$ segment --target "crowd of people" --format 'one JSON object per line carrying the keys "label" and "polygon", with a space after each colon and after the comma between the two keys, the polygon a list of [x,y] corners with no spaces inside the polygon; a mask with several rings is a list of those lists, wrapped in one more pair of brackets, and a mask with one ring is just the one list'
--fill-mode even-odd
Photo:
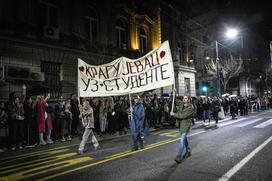
{"label": "crowd of people", "polygon": [[[126,134],[130,128],[129,124],[130,114],[130,104],[128,96],[122,96],[99,98],[85,98],[78,101],[77,94],[71,94],[70,97],[65,99],[61,96],[55,101],[50,100],[50,95],[33,97],[26,94],[26,87],[23,85],[23,91],[21,95],[10,94],[9,100],[0,104],[0,126],[1,132],[0,139],[0,151],[22,149],[39,145],[53,144],[56,141],[63,142],[70,141],[76,137],[82,137],[82,140],[85,140],[80,149],[84,148],[87,136],[84,134],[102,136],[108,134]],[[218,115],[222,106],[225,114],[230,114],[234,120],[238,113],[241,115],[247,115],[249,111],[257,111],[267,109],[270,105],[270,98],[265,96],[261,98],[250,99],[243,97],[235,97],[231,98],[227,97],[221,98],[215,97],[211,98],[205,97],[198,97],[190,98],[193,106],[194,114],[192,121],[192,125],[197,120],[209,121],[213,119],[218,123]],[[154,95],[142,96],[141,100],[144,108],[144,119],[150,127],[158,128],[164,125],[176,126],[176,119],[170,115],[172,108],[172,98],[158,97],[155,93]],[[92,129],[87,131],[83,121],[87,108],[84,113],[84,105],[92,108],[93,120],[93,125],[87,127]],[[177,111],[177,106],[174,106],[174,112]],[[140,147],[143,146],[140,138]]]}

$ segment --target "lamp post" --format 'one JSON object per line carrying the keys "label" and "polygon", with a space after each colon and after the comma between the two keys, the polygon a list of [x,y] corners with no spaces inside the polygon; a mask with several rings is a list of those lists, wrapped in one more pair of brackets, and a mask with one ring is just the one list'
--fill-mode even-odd
{"label": "lamp post", "polygon": [[216,66],[217,80],[217,94],[220,98],[221,94],[221,86],[220,82],[219,69],[219,62],[218,47],[218,42],[216,39],[215,43],[216,47]]}
{"label": "lamp post", "polygon": [[[220,80],[219,63],[219,59],[218,44],[219,44],[217,40],[215,40],[216,57],[216,65],[217,81],[217,95],[220,96],[221,96],[221,85]],[[232,39],[236,38],[239,33],[237,29],[233,28],[231,28],[226,31],[226,34],[225,34],[228,39]],[[243,48],[243,40],[241,35],[241,48]],[[226,46],[224,45],[220,43],[221,45]]]}

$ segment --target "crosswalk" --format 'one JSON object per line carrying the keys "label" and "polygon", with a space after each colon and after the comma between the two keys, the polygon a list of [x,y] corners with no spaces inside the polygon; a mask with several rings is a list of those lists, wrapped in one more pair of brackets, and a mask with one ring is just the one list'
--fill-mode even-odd
{"label": "crosswalk", "polygon": [[[251,128],[258,129],[272,128],[272,116],[268,116],[260,117],[262,115],[267,114],[270,112],[265,112],[257,115],[255,115],[244,117],[240,117],[236,119],[232,120],[230,117],[223,120],[220,120],[216,126],[219,127],[231,126],[241,128],[245,127],[249,128],[251,125]],[[163,136],[170,137],[174,138],[179,136],[179,131],[175,130],[175,131],[169,131],[164,130],[166,131],[161,131],[157,133],[153,134]],[[215,122],[213,121],[210,123],[196,122],[196,126],[195,124],[192,129],[195,130],[211,127],[215,126]]]}

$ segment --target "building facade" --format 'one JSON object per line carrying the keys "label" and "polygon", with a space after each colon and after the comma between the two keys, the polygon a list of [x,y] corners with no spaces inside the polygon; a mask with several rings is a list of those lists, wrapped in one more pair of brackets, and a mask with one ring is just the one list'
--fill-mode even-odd
{"label": "building facade", "polygon": [[[7,99],[11,92],[20,92],[23,82],[30,89],[38,85],[42,85],[48,88],[53,98],[56,98],[61,95],[68,98],[71,93],[77,93],[77,58],[81,58],[90,64],[97,65],[110,62],[115,59],[121,56],[125,56],[131,58],[137,58],[157,47],[165,40],[169,40],[173,56],[176,55],[180,47],[177,47],[176,37],[170,37],[175,30],[176,25],[174,21],[170,22],[171,26],[165,26],[168,22],[169,18],[164,14],[169,14],[169,9],[160,8],[159,1],[151,1],[147,3],[143,1],[117,1],[113,4],[104,0],[97,1],[79,0],[71,0],[69,3],[63,0],[40,0],[36,1],[32,0],[21,1],[17,0],[4,0],[0,2],[0,21],[1,25],[0,34],[0,62],[1,68],[0,95],[0,99]],[[175,63],[175,69],[177,77],[176,82],[179,94],[185,94],[195,95],[194,86],[194,69],[186,66],[179,67],[180,63]],[[159,95],[167,92],[171,92],[172,87],[167,87],[159,90],[155,90]],[[186,86],[181,82],[187,82]]]}

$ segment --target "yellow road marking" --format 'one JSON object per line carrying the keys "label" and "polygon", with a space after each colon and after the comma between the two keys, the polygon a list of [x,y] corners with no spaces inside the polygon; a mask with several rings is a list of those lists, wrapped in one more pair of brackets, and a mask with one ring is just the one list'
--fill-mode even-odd
{"label": "yellow road marking", "polygon": [[[70,159],[72,160],[67,160],[44,166],[31,169],[32,170],[23,171],[12,174],[5,177],[3,177],[3,180],[11,181],[15,181],[24,179],[38,175],[52,171],[60,169],[71,166],[76,164],[81,163],[92,160],[92,158],[88,157],[79,157],[81,158]],[[1,181],[1,177],[0,179]]]}
{"label": "yellow road marking", "polygon": [[170,131],[172,132],[167,132],[159,135],[162,136],[169,135],[174,133],[178,133],[178,131]]}
{"label": "yellow road marking", "polygon": [[180,135],[177,133],[173,134],[167,134],[163,136],[172,137],[178,137]]}
{"label": "yellow road marking", "polygon": [[0,165],[2,165],[10,162],[19,160],[25,158],[26,158],[40,154],[39,155],[39,156],[42,155],[51,155],[67,151],[70,149],[63,149],[61,150],[54,150],[52,151],[48,150],[50,151],[46,150],[38,153],[33,154],[29,154],[24,156],[24,155],[20,157],[21,156],[17,156],[10,160],[8,160],[3,162],[2,161]]}
{"label": "yellow road marking", "polygon": [[[55,156],[47,157],[40,159],[31,161],[18,164],[16,164],[9,166],[1,168],[0,170],[4,170],[6,171],[1,171],[1,174],[4,174],[17,171],[20,170],[34,167],[34,166],[38,167],[38,166],[46,164],[44,163],[49,163],[55,161],[56,161],[70,157],[74,156],[77,154],[75,153],[66,153],[68,154],[59,155]],[[36,163],[35,164],[31,164],[34,163]],[[39,162],[37,163],[34,162]],[[22,166],[23,165],[25,166]],[[23,167],[20,167],[21,166]],[[8,169],[10,170],[7,170]]]}
{"label": "yellow road marking", "polygon": [[[126,151],[124,152],[123,152],[111,155],[106,157],[106,158],[110,158],[119,156],[132,152],[130,151]],[[169,141],[169,138],[168,140],[164,140],[156,143],[151,144],[146,146],[147,148],[150,147],[163,143]]]}
{"label": "yellow road marking", "polygon": [[[39,179],[37,180],[39,181],[43,181],[47,180],[63,175],[80,170],[91,167],[108,162],[114,160],[136,154],[144,151],[147,150],[154,148],[170,143],[174,142],[180,139],[181,138],[177,138],[170,140],[172,139],[165,140],[156,144],[152,145],[153,146],[148,146],[143,149],[134,151],[132,152],[122,152],[125,154],[115,154],[118,155],[114,157],[110,157],[100,161],[89,164],[79,167],[69,170],[68,170],[55,174]],[[189,137],[203,133],[208,131],[199,131],[201,132],[194,133],[187,136]]]}
{"label": "yellow road marking", "polygon": [[161,131],[160,131],[153,133],[153,135],[157,135],[165,132],[167,130],[163,130]]}
{"label": "yellow road marking", "polygon": [[145,149],[137,150],[132,152],[128,152],[124,154],[109,158],[107,158],[103,160],[89,164],[82,166],[69,170],[55,174],[37,180],[41,181],[48,180],[59,176],[73,172],[87,168],[91,167],[104,163],[121,158],[136,154],[153,148],[159,147],[159,146],[174,142],[178,140],[179,138],[176,139],[170,140],[166,140],[163,142],[159,144],[154,145],[147,147],[143,148]]}

